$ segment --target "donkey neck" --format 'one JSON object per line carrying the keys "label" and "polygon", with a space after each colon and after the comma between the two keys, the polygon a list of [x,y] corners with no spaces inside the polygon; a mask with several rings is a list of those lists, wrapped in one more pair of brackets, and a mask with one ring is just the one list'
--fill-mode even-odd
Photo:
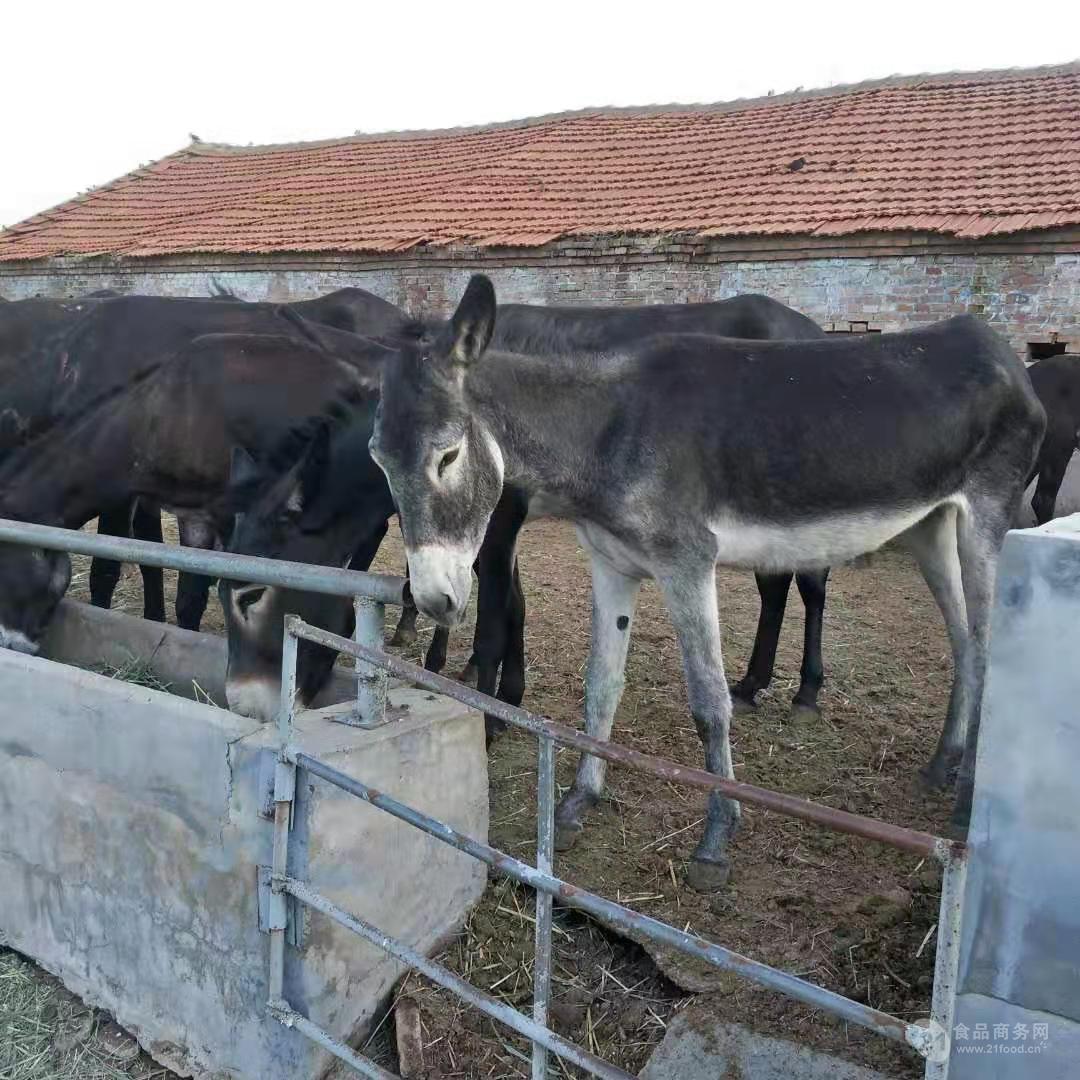
{"label": "donkey neck", "polygon": [[8,456],[0,469],[0,515],[71,528],[79,528],[103,511],[122,504],[131,497],[131,463],[136,454],[128,418],[110,409],[106,414],[91,417],[43,436],[23,449]]}
{"label": "donkey neck", "polygon": [[617,358],[590,356],[540,359],[511,353],[494,353],[487,356],[468,373],[464,390],[470,411],[492,434],[503,456],[506,478],[533,495],[544,494],[559,502],[566,501],[568,510],[581,509],[598,461],[603,457],[603,442],[612,422],[617,422],[617,407],[613,398],[620,367]]}

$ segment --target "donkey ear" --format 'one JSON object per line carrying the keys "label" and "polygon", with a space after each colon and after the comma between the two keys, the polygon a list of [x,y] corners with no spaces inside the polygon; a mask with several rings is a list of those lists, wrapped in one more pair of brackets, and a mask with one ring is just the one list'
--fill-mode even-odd
{"label": "donkey ear", "polygon": [[305,509],[311,506],[317,498],[329,467],[331,434],[329,424],[319,424],[309,445],[300,469],[299,499]]}
{"label": "donkey ear", "polygon": [[285,501],[285,512],[295,518],[305,514],[315,502],[321,490],[329,463],[330,449],[330,430],[328,424],[320,423],[316,428],[301,457],[287,474],[288,491]]}
{"label": "donkey ear", "polygon": [[231,451],[230,470],[230,484],[235,487],[241,487],[246,486],[261,478],[261,473],[258,464],[252,454],[244,447],[236,445]]}
{"label": "donkey ear", "polygon": [[468,365],[480,359],[489,344],[495,327],[496,309],[495,290],[489,278],[481,274],[473,275],[448,327],[449,339],[447,354],[453,364]]}

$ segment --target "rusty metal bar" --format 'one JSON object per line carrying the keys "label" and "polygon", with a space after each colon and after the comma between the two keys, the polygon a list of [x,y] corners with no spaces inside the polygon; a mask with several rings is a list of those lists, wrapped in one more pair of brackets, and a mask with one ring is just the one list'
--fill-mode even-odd
{"label": "rusty metal bar", "polygon": [[520,861],[374,789],[307,754],[296,753],[294,764],[447,844],[469,854],[504,875],[558,899],[562,904],[581,910],[633,937],[643,934],[664,945],[830,1013],[896,1041],[907,1043],[924,1055],[934,1043],[934,1034],[926,1026],[915,1024],[861,1004],[836,993],[692,935],[572,885]]}
{"label": "rusty metal bar", "polygon": [[943,866],[942,884],[939,911],[930,1025],[936,1037],[936,1042],[927,1058],[925,1080],[946,1080],[958,988],[961,941],[961,920],[968,865],[968,852],[964,846],[943,841],[938,854]]}
{"label": "rusty metal bar", "polygon": [[629,1074],[557,1035],[513,1008],[482,992],[440,964],[426,957],[381,930],[343,910],[302,882],[289,878],[285,884],[287,891],[305,904],[323,913],[349,930],[413,968],[487,1015],[603,1080],[635,1080]]}
{"label": "rusty metal bar", "polygon": [[402,603],[405,579],[394,575],[378,574],[144,541],[102,535],[0,518],[0,542],[10,543],[177,570],[230,580],[290,588],[302,591],[345,596],[362,595],[383,603],[398,605]]}
{"label": "rusty metal bar", "polygon": [[[537,846],[536,867],[541,874],[553,875],[555,792],[555,744],[551,738],[541,735],[538,739],[537,806]],[[538,1025],[547,1026],[550,998],[552,962],[552,895],[537,889],[534,965],[533,1019]],[[532,1080],[547,1080],[548,1070],[547,1051],[541,1044],[533,1042]]]}
{"label": "rusty metal bar", "polygon": [[414,684],[455,699],[470,707],[495,716],[514,726],[615,763],[644,771],[669,781],[707,790],[716,790],[738,801],[819,825],[829,829],[873,840],[926,857],[935,855],[940,838],[927,833],[879,821],[771,790],[719,777],[702,769],[684,766],[645,754],[630,748],[595,739],[578,731],[482,694],[470,687],[428,671],[376,649],[372,649],[298,620],[295,632],[301,637],[380,666],[392,674]]}
{"label": "rusty metal bar", "polygon": [[369,1059],[357,1053],[306,1017],[294,1010],[285,1000],[281,999],[270,1003],[270,1010],[277,1020],[287,1027],[295,1028],[309,1038],[328,1050],[362,1076],[375,1080],[403,1080],[399,1075],[388,1071]]}

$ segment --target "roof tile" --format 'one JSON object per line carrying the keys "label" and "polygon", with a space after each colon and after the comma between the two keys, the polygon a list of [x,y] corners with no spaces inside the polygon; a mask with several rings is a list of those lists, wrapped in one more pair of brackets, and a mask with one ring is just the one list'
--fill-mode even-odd
{"label": "roof tile", "polygon": [[242,253],[297,251],[396,252],[422,245],[536,246],[567,236],[684,231],[705,236],[792,234],[838,235],[873,230],[935,231],[969,238],[1080,223],[1080,66],[911,78],[723,105],[587,111],[482,128],[355,137],[318,143],[242,148],[197,144],[0,233],[0,262],[68,255],[156,256],[197,252]]}

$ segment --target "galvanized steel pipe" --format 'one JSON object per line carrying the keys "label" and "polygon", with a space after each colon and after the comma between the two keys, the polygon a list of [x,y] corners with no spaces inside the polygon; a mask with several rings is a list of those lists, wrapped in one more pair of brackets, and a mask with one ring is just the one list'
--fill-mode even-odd
{"label": "galvanized steel pipe", "polygon": [[615,763],[644,771],[670,781],[711,791],[716,790],[735,800],[842,832],[873,840],[926,857],[939,857],[944,841],[930,834],[850,813],[783,793],[720,777],[701,769],[681,765],[616,744],[595,739],[576,730],[482,694],[469,686],[425,670],[377,649],[371,649],[298,620],[293,624],[295,633],[306,639],[383,667],[392,674],[414,684],[455,699],[470,707],[495,716],[514,726]]}
{"label": "galvanized steel pipe", "polygon": [[382,603],[401,606],[406,579],[393,575],[377,574],[222,552],[103,535],[0,518],[0,542],[4,542],[170,569],[248,583],[282,587],[323,594],[347,596],[361,595]]}
{"label": "galvanized steel pipe", "polygon": [[[522,862],[372,788],[309,755],[299,753],[294,756],[296,765],[449,845],[467,853],[502,874],[558,899],[563,904],[583,911],[632,936],[643,935],[680,952],[736,974],[891,1039],[908,1044],[925,1056],[939,1040],[939,1034],[928,1027],[907,1021],[859,1003],[827,989],[687,933],[570,884]],[[290,891],[308,901],[290,887]]]}

